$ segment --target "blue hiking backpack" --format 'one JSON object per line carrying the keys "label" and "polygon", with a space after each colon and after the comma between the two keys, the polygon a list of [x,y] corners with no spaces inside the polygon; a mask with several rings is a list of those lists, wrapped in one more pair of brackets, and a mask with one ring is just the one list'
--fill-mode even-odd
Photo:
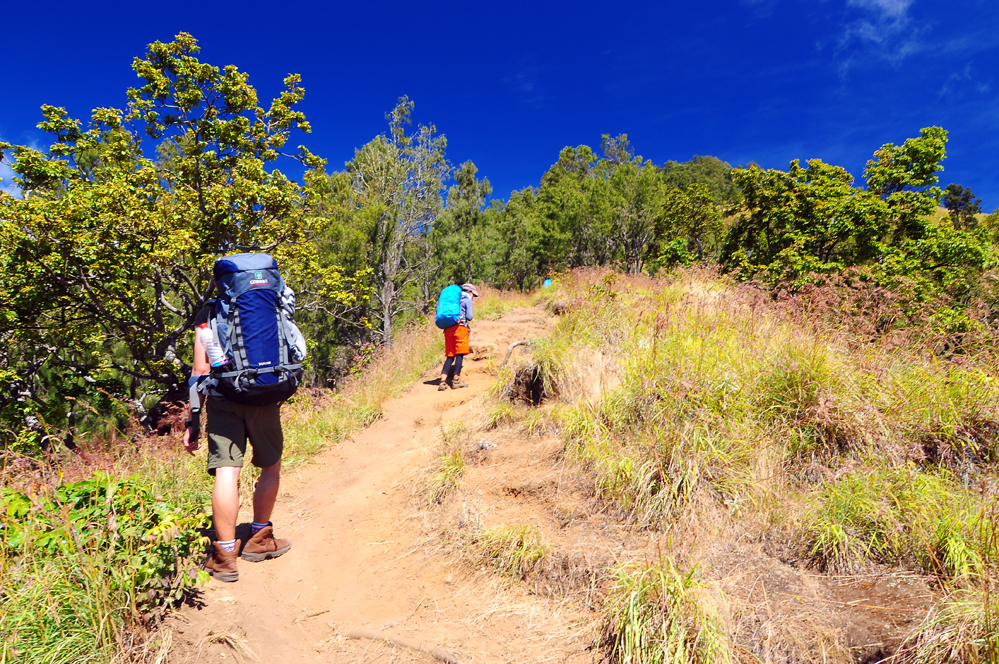
{"label": "blue hiking backpack", "polygon": [[459,324],[461,317],[461,298],[462,290],[459,285],[450,285],[443,289],[438,299],[437,305],[435,322],[437,327],[441,329],[446,329],[455,325]]}
{"label": "blue hiking backpack", "polygon": [[303,377],[302,362],[307,354],[304,339],[293,321],[294,307],[294,293],[286,287],[275,260],[268,254],[246,253],[227,256],[217,260],[213,270],[218,293],[211,325],[214,339],[225,352],[226,362],[220,367],[213,367],[209,385],[227,400],[248,405],[269,405],[285,400],[295,393]]}

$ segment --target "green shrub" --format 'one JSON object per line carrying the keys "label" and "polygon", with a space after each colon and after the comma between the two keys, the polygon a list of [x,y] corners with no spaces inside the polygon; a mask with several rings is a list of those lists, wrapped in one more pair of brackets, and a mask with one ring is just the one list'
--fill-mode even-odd
{"label": "green shrub", "polygon": [[103,473],[88,480],[59,486],[46,497],[32,499],[24,493],[3,489],[0,499],[0,511],[5,519],[0,550],[5,564],[0,598],[5,610],[0,629],[10,662],[60,662],[105,661],[111,659],[123,631],[153,609],[179,601],[186,590],[207,576],[196,568],[207,540],[197,530],[207,525],[207,516],[193,508],[174,506],[155,494],[138,478],[117,479]]}
{"label": "green shrub", "polygon": [[980,577],[995,554],[989,545],[995,525],[988,517],[983,498],[964,488],[945,470],[921,471],[913,467],[888,467],[875,470],[863,469],[848,473],[823,487],[816,498],[818,504],[803,523],[809,542],[809,552],[820,562],[831,567],[849,569],[872,562],[899,565],[912,564],[931,574],[975,578]]}

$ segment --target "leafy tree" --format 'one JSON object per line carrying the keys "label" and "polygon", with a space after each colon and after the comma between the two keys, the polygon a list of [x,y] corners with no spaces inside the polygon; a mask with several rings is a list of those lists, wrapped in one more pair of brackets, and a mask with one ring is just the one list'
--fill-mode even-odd
{"label": "leafy tree", "polygon": [[379,136],[355,152],[355,158],[346,165],[352,182],[351,210],[367,229],[374,304],[371,315],[378,325],[377,334],[386,346],[392,343],[393,320],[407,310],[418,310],[422,304],[415,295],[406,296],[407,290],[414,290],[435,266],[429,235],[443,209],[443,191],[451,170],[444,153],[446,141],[433,126],[419,126],[414,134],[406,134],[405,127],[410,124],[414,103],[402,96],[395,108],[388,115],[390,134]]}
{"label": "leafy tree", "polygon": [[461,283],[472,280],[482,263],[486,238],[486,231],[482,209],[493,190],[487,179],[479,180],[476,175],[479,169],[469,160],[461,165],[454,173],[456,184],[449,188],[446,209],[434,225],[430,236],[440,265],[439,282],[432,285],[436,288],[451,283]]}
{"label": "leafy tree", "polygon": [[888,227],[888,205],[878,197],[853,187],[853,177],[844,169],[813,158],[804,169],[798,160],[792,161],[788,172],[755,167],[735,170],[734,181],[741,187],[746,211],[731,228],[722,252],[722,262],[731,269],[738,269],[744,277],[760,275],[771,281],[786,279],[799,284],[810,273],[831,273],[875,258],[880,248],[879,242]]}
{"label": "leafy tree", "polygon": [[708,188],[715,204],[731,206],[737,204],[740,200],[741,196],[738,184],[734,180],[733,175],[734,169],[726,162],[712,156],[695,156],[690,161],[681,163],[673,161],[667,161],[662,168],[664,182],[674,188],[686,190],[693,184],[703,184]]}
{"label": "leafy tree", "polygon": [[940,189],[935,186],[938,180],[936,173],[943,169],[941,162],[946,155],[947,132],[938,126],[921,129],[919,137],[907,139],[900,147],[888,142],[874,153],[874,158],[868,161],[865,170],[866,189],[887,203],[892,218],[891,240],[896,246],[907,240],[919,240],[929,229],[928,217],[937,206],[941,196]]}
{"label": "leafy tree", "polygon": [[984,230],[991,244],[995,245],[999,245],[999,209],[997,209],[986,216],[980,225]]}
{"label": "leafy tree", "polygon": [[306,175],[306,195],[307,223],[310,233],[308,270],[299,268],[289,281],[296,292],[296,320],[310,344],[309,378],[316,384],[333,384],[346,373],[352,350],[370,341],[370,305],[373,294],[373,270],[370,265],[369,227],[364,224],[364,216],[356,213],[353,207],[353,187],[350,175],[344,171],[328,175],[319,171],[312,171]]}
{"label": "leafy tree", "polygon": [[623,134],[613,137],[607,134],[603,134],[601,138],[601,149],[603,153],[605,162],[613,166],[629,163],[634,159],[635,154],[627,135]]}
{"label": "leafy tree", "polygon": [[742,187],[746,211],[731,228],[721,257],[726,266],[748,276],[760,275],[769,281],[785,280],[796,286],[810,279],[809,275],[837,273],[848,267],[860,266],[879,284],[893,288],[908,301],[924,301],[933,295],[947,295],[953,302],[967,304],[980,287],[982,272],[991,257],[988,232],[971,230],[951,223],[934,221],[933,214],[942,192],[935,186],[945,152],[947,132],[938,127],[929,127],[900,145],[886,144],[876,151],[865,171],[867,190],[853,187],[850,175],[842,168],[811,159],[805,169],[795,160],[788,172],[755,168],[735,170],[735,182]]}
{"label": "leafy tree", "polygon": [[941,223],[934,220],[933,215],[942,197],[942,191],[936,186],[946,152],[947,132],[938,126],[921,129],[919,137],[907,139],[900,147],[889,143],[881,147],[868,163],[865,172],[868,189],[888,204],[891,229],[885,241],[886,247],[878,266],[878,278],[884,283],[897,287],[905,283],[915,297],[921,299],[935,292],[945,292],[956,298],[965,299],[975,289],[982,269],[988,261],[987,234],[975,232],[963,224]]}
{"label": "leafy tree", "polygon": [[537,194],[537,228],[532,237],[532,249],[535,253],[539,270],[543,272],[586,265],[605,264],[609,259],[610,249],[608,240],[610,233],[609,206],[605,182],[595,177],[598,160],[596,154],[587,146],[583,145],[576,148],[567,147],[562,150],[557,161],[542,178]]}
{"label": "leafy tree", "polygon": [[978,225],[976,214],[981,212],[981,199],[975,197],[970,188],[966,188],[959,184],[953,183],[945,187],[942,199],[943,206],[949,211],[949,215],[955,227],[972,230]]}
{"label": "leafy tree", "polygon": [[[266,109],[258,105],[256,91],[234,66],[218,67],[197,60],[197,40],[183,32],[170,43],[155,42],[131,65],[143,83],[128,91],[128,109],[98,108],[85,128],[59,107],[43,106],[40,127],[53,138],[46,152],[22,146],[0,146],[14,158],[12,166],[24,199],[0,193],[0,335],[6,343],[0,353],[0,371],[13,388],[0,397],[0,412],[7,423],[32,414],[53,425],[65,421],[66,398],[84,400],[100,412],[109,398],[128,398],[141,410],[149,398],[182,399],[186,391],[183,341],[198,309],[209,295],[210,267],[217,256],[238,249],[269,249],[289,266],[299,264],[307,228],[300,187],[267,165],[281,156],[292,131],[311,131],[304,115],[294,107],[304,96],[297,74],[286,77],[284,90]],[[321,167],[322,161],[301,147],[291,156],[311,168]],[[159,162],[146,157],[142,137],[161,143]]]}
{"label": "leafy tree", "polygon": [[619,150],[620,146],[628,146],[627,135],[621,135],[616,140],[603,135],[605,158],[600,165],[608,186],[605,194],[611,201],[609,228],[613,244],[612,253],[631,274],[640,274],[653,248],[657,226],[661,224],[665,211],[667,187],[663,181],[659,171],[652,162],[644,162],[641,156],[634,157],[629,150]]}
{"label": "leafy tree", "polygon": [[528,187],[521,191],[513,192],[508,202],[501,206],[494,205],[488,210],[497,239],[490,254],[493,258],[493,283],[502,287],[514,287],[522,291],[536,286],[544,275],[553,268],[551,264],[542,264],[545,259],[544,249],[549,247],[540,215],[536,189]]}
{"label": "leafy tree", "polygon": [[717,209],[712,195],[707,185],[700,183],[693,183],[684,190],[675,188],[667,194],[664,204],[664,213],[656,230],[657,239],[662,250],[659,263],[665,267],[680,264],[689,265],[695,260],[703,262],[710,254],[714,259],[721,240],[722,231],[721,216]]}

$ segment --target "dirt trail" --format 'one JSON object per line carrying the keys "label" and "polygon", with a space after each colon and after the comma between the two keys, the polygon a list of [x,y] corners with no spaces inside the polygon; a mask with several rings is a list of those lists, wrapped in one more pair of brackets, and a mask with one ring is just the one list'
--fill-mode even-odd
{"label": "dirt trail", "polygon": [[[438,375],[437,366],[399,398],[386,405],[384,418],[299,470],[285,474],[274,518],[278,535],[292,539],[294,548],[282,558],[257,564],[240,561],[240,580],[233,585],[212,581],[200,595],[198,608],[180,610],[168,623],[173,640],[168,662],[256,661],[305,662],[434,662],[431,655],[382,641],[348,639],[343,636],[351,630],[366,630],[420,644],[427,651],[443,646],[461,653],[461,662],[590,662],[587,616],[571,602],[545,599],[484,569],[478,571],[441,550],[440,542],[425,522],[425,497],[419,490],[421,476],[440,454],[440,423],[469,415],[474,399],[494,381],[485,369],[489,358],[498,364],[510,342],[543,334],[550,322],[539,309],[518,309],[498,320],[477,322],[473,328],[473,354],[466,358],[464,373],[471,387],[441,392],[425,383]],[[245,537],[251,514],[244,504],[238,533]]]}

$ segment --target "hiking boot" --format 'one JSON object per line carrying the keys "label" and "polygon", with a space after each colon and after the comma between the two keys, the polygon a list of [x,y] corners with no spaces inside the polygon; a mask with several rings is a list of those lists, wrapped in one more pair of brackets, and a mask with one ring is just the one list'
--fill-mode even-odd
{"label": "hiking boot", "polygon": [[213,547],[205,566],[206,569],[212,577],[225,582],[234,582],[238,580],[237,560],[239,553],[240,541],[236,539],[234,551],[229,552],[225,551],[218,542],[213,542]]}
{"label": "hiking boot", "polygon": [[438,391],[446,391],[448,386],[447,385],[446,381],[441,381],[438,387]]}
{"label": "hiking boot", "polygon": [[467,388],[470,384],[460,379],[460,377],[455,377],[455,378],[451,385],[452,389]]}
{"label": "hiking boot", "polygon": [[286,539],[274,539],[272,523],[268,521],[268,525],[259,531],[248,540],[242,552],[241,557],[249,562],[257,562],[277,557],[288,551],[291,547],[291,542]]}

